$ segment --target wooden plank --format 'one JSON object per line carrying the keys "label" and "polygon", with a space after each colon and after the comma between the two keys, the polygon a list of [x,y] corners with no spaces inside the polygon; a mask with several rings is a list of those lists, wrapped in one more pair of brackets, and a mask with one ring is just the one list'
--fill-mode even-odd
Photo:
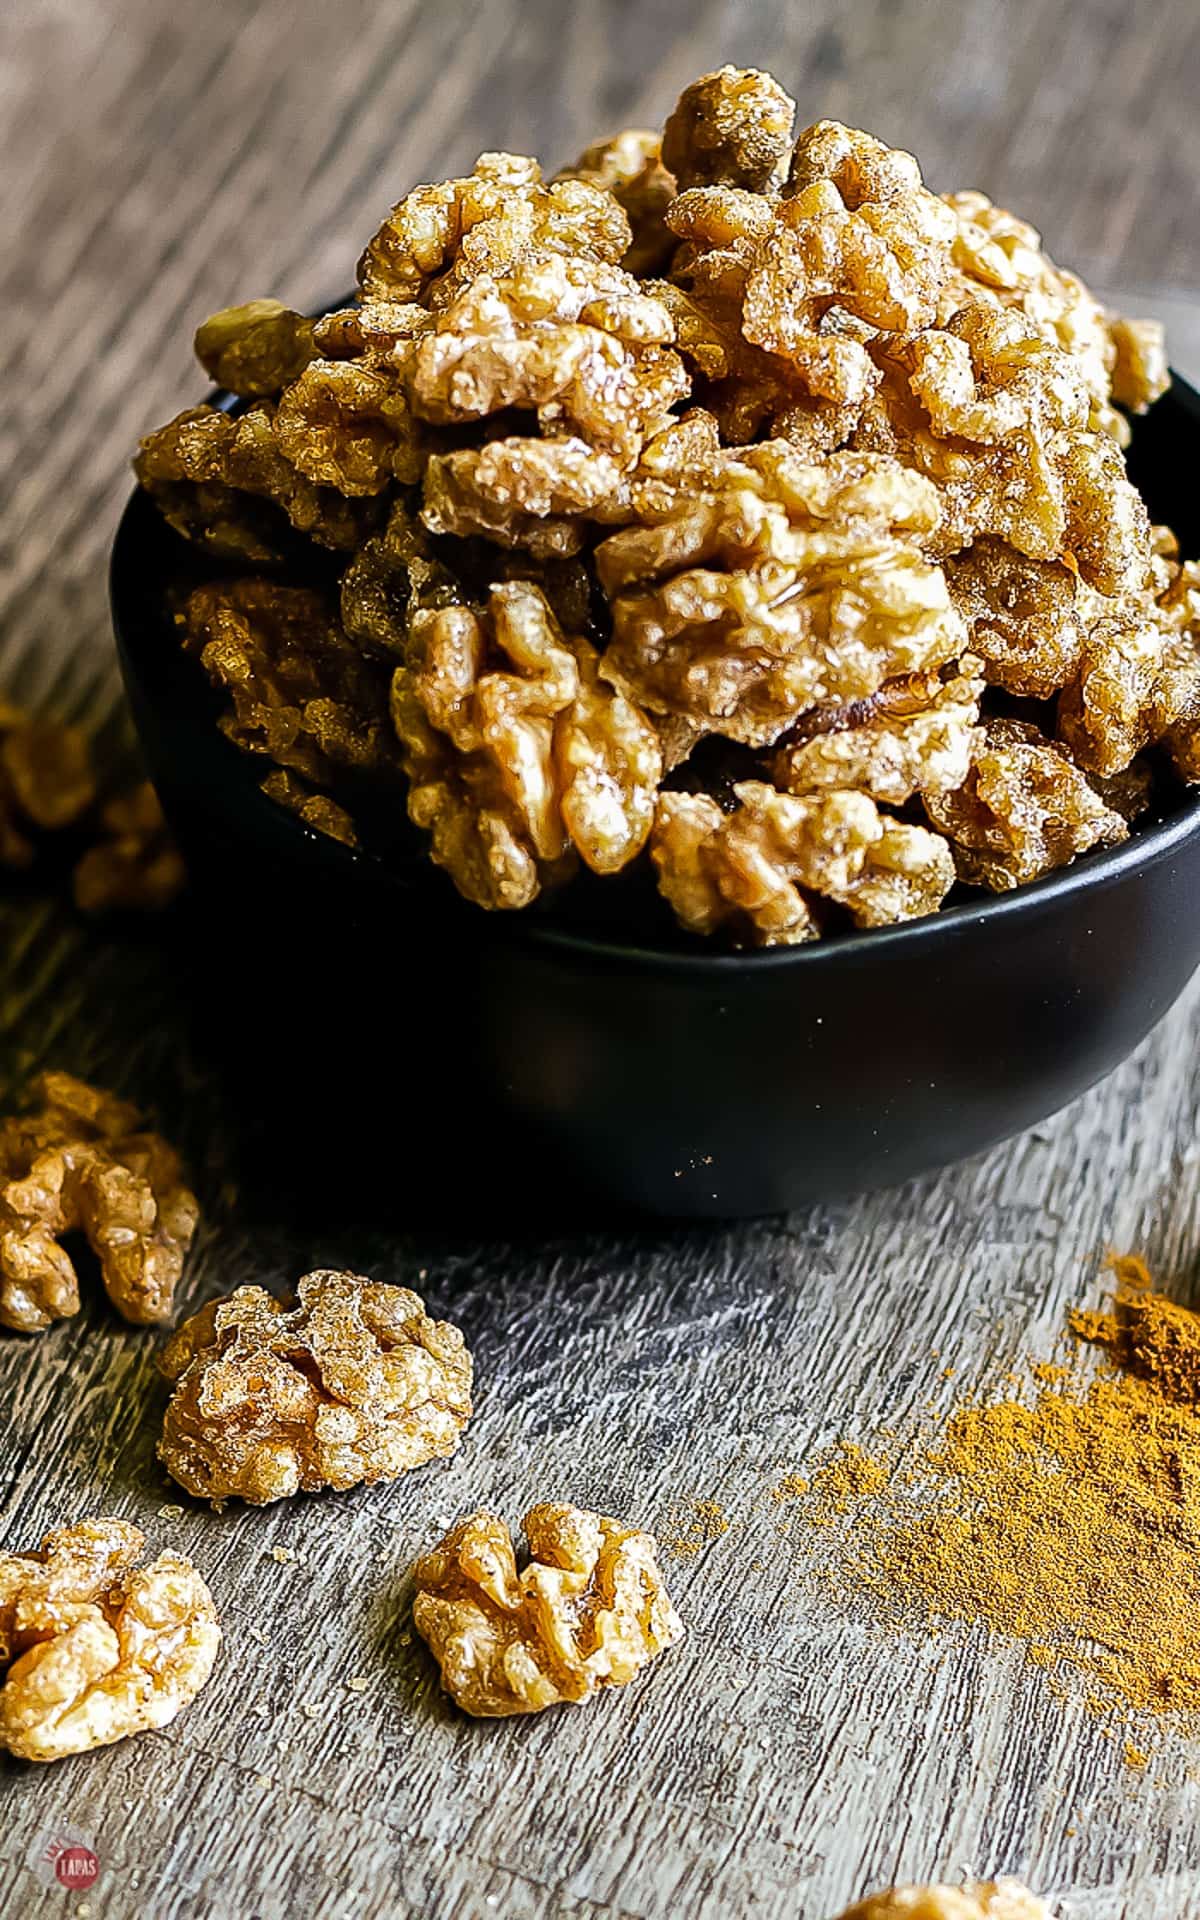
{"label": "wooden plank", "polygon": [[[933,1180],[777,1221],[707,1231],[578,1232],[531,1244],[341,1222],[322,1239],[284,1219],[248,1220],[233,1191],[223,1099],[190,1051],[183,989],[168,942],[79,928],[57,899],[27,890],[0,899],[0,1092],[45,1060],[94,1075],[155,1104],[191,1152],[207,1207],[188,1300],[251,1278],[278,1284],[320,1260],[415,1284],[464,1326],[479,1361],[480,1409],[458,1458],[390,1488],[252,1513],[159,1515],[174,1494],[152,1461],[161,1401],[147,1336],[119,1327],[98,1305],[39,1341],[0,1337],[0,1540],[24,1544],[69,1514],[117,1510],[196,1558],[220,1599],[228,1644],[212,1686],[165,1732],[43,1771],[0,1769],[0,1913],[61,1915],[65,1895],[40,1886],[27,1860],[63,1824],[94,1834],[102,1875],[85,1901],[95,1916],[410,1915],[432,1920],[750,1915],[818,1920],[890,1878],[1013,1869],[1090,1920],[1193,1920],[1200,1909],[1200,1750],[1178,1737],[1160,1741],[1143,1776],[1075,1699],[1063,1705],[1017,1651],[958,1637],[897,1643],[811,1585],[803,1543],[780,1534],[774,1480],[834,1437],[904,1420],[948,1388],[938,1368],[985,1379],[1049,1343],[1111,1244],[1143,1246],[1164,1276],[1190,1277],[1197,1243],[1196,990],[1126,1066],[1072,1109],[1008,1147]],[[587,4],[264,0],[182,11],[159,0],[59,0],[6,18],[0,52],[7,381],[0,507],[4,529],[0,685],[98,727],[111,766],[128,752],[107,628],[102,569],[135,435],[197,392],[187,333],[209,309],[258,289],[312,304],[348,283],[362,233],[412,179],[468,162],[481,146],[535,146],[556,160],[606,125],[658,119],[696,68],[728,58],[773,66],[812,116],[836,113],[918,148],[936,182],[976,182],[1040,220],[1059,254],[1114,288],[1137,287],[1178,326],[1181,362],[1200,371],[1200,238],[1194,222],[1200,25],[1193,2],[953,7],[940,0],[858,5]],[[471,1725],[446,1710],[407,1623],[407,1567],[450,1515],[484,1501],[510,1514],[558,1493],[677,1532],[681,1501],[717,1500],[731,1524],[704,1552],[669,1563],[688,1640],[643,1683],[594,1707],[521,1724]]]}

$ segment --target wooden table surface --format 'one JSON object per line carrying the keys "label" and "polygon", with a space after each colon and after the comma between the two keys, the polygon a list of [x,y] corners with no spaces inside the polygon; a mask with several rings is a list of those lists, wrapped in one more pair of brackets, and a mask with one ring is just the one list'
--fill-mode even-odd
{"label": "wooden table surface", "polygon": [[[499,1246],[453,1229],[400,1233],[343,1219],[318,1238],[285,1217],[245,1218],[223,1133],[221,1095],[191,1053],[177,972],[163,937],[81,928],[53,886],[0,899],[0,1094],[51,1062],[146,1098],[193,1156],[207,1220],[185,1284],[188,1302],[250,1278],[281,1284],[316,1263],[412,1282],[463,1325],[478,1359],[479,1412],[456,1459],[388,1488],[250,1512],[159,1514],[173,1493],[154,1465],[153,1343],[90,1301],[79,1318],[34,1341],[0,1334],[0,1542],[23,1547],[69,1516],[115,1510],[195,1557],[219,1599],[227,1642],[213,1683],[169,1729],[53,1768],[0,1771],[0,1914],[186,1917],[412,1915],[422,1920],[826,1916],[886,1881],[1010,1869],[1086,1920],[1193,1920],[1200,1911],[1200,1745],[1154,1733],[1150,1768],[1136,1773],[1078,1699],[1057,1700],[1021,1651],[968,1636],[900,1642],[803,1584],[803,1550],[780,1539],[771,1485],[834,1437],[903,1422],[946,1386],[940,1366],[985,1383],[1056,1338],[1064,1302],[1094,1292],[1106,1247],[1143,1247],[1162,1276],[1186,1285],[1199,1249],[1194,990],[1128,1064],[1068,1112],[986,1158],[900,1190],[728,1230],[589,1231]],[[104,562],[135,436],[198,393],[187,345],[196,320],[227,301],[270,291],[302,307],[340,291],[377,216],[415,178],[454,170],[482,147],[534,148],[555,161],[616,124],[659,121],[688,77],[725,59],[771,66],[799,97],[802,117],[843,116],[918,150],[935,184],[978,185],[1039,221],[1060,258],[1172,320],[1176,361],[1200,374],[1199,15],[1194,0],[880,0],[718,4],[711,0],[263,0],[13,0],[0,30],[5,396],[0,425],[0,689],[89,724],[113,770],[129,753],[105,608]],[[484,1502],[516,1519],[532,1500],[566,1495],[677,1533],[681,1502],[718,1501],[729,1527],[701,1552],[667,1561],[689,1638],[641,1684],[597,1704],[520,1723],[469,1723],[446,1710],[407,1624],[405,1569],[451,1515]],[[64,1827],[92,1836],[102,1870],[85,1899],[39,1881],[37,1854]]]}

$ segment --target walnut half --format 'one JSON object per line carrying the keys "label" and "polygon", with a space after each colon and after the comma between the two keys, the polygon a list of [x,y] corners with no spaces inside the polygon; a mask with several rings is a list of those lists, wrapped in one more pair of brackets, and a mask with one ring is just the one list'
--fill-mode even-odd
{"label": "walnut half", "polygon": [[507,1523],[484,1511],[459,1523],[415,1567],[414,1624],[439,1661],[443,1686],[464,1711],[483,1718],[530,1712],[566,1701],[583,1702],[602,1687],[624,1685],[683,1633],[662,1581],[653,1538],[618,1521],[562,1503],[533,1507],[523,1521],[531,1559],[519,1572]]}
{"label": "walnut half", "polygon": [[142,1130],[141,1118],[133,1107],[62,1072],[47,1072],[33,1084],[25,1112],[0,1120],[0,1325],[31,1334],[80,1309],[78,1284],[73,1262],[59,1240],[66,1234],[82,1231],[98,1260],[105,1289],[118,1312],[137,1325],[168,1320],[174,1295],[199,1217],[198,1202],[183,1182],[179,1156],[159,1135]]}
{"label": "walnut half", "polygon": [[135,1565],[146,1543],[138,1528],[117,1519],[80,1521],[49,1534],[35,1553],[0,1556],[0,1746],[22,1760],[50,1761],[110,1744],[134,1733],[164,1727],[198,1693],[210,1676],[221,1638],[215,1607],[204,1582],[187,1559],[168,1551],[146,1566]]}
{"label": "walnut half", "polygon": [[342,1272],[316,1271],[298,1281],[298,1304],[291,1308],[259,1287],[247,1286],[208,1304],[178,1327],[159,1356],[160,1370],[174,1383],[158,1451],[171,1476],[191,1494],[219,1503],[232,1495],[257,1505],[328,1486],[338,1490],[391,1479],[427,1461],[453,1453],[471,1412],[472,1361],[457,1327],[429,1319],[416,1293]]}
{"label": "walnut half", "polygon": [[1045,1904],[1014,1879],[1004,1878],[984,1883],[970,1882],[958,1887],[942,1884],[892,1888],[860,1902],[841,1916],[841,1920],[1050,1920]]}

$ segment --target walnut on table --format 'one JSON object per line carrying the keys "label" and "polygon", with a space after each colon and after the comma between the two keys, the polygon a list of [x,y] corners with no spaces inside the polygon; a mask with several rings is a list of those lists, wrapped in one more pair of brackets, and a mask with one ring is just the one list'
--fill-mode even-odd
{"label": "walnut on table", "polygon": [[623,1685],[680,1637],[683,1629],[666,1593],[652,1537],[610,1518],[563,1504],[545,1504],[528,1511],[523,1522],[530,1558],[518,1569],[512,1537],[504,1520],[483,1511],[457,1524],[415,1567],[414,1624],[438,1660],[443,1686],[462,1710],[481,1718],[531,1712],[566,1701],[583,1702],[605,1687]]}
{"label": "walnut on table", "polygon": [[200,1214],[195,1197],[183,1183],[180,1157],[159,1135],[144,1131],[137,1109],[64,1073],[48,1072],[33,1083],[26,1111],[0,1121],[0,1324],[30,1334],[80,1310],[78,1283],[72,1259],[61,1244],[62,1236],[81,1231],[98,1260],[105,1291],[120,1314],[135,1324],[154,1324],[170,1318],[174,1295]]}
{"label": "walnut on table", "polygon": [[78,909],[91,915],[112,912],[159,912],[171,903],[185,887],[187,877],[183,859],[173,841],[153,784],[147,781],[108,802],[100,814],[101,837],[78,861],[73,876],[73,895]]}
{"label": "walnut on table", "polygon": [[22,1760],[50,1761],[90,1750],[169,1723],[199,1692],[210,1676],[221,1638],[216,1611],[205,1583],[187,1559],[170,1552],[139,1568],[145,1538],[137,1528],[115,1518],[78,1522],[49,1534],[35,1553],[0,1555],[0,1746]]}
{"label": "walnut on table", "polygon": [[615,872],[632,860],[648,838],[662,763],[657,732],[635,703],[597,676],[598,657],[586,638],[562,633],[543,591],[528,582],[515,581],[493,587],[485,609],[459,603],[419,611],[410,624],[409,658],[392,679],[392,715],[410,779],[408,811],[415,824],[431,832],[431,853],[465,897],[487,908],[521,908],[566,872],[578,853],[597,873]]}
{"label": "walnut on table", "polygon": [[665,791],[660,795],[651,847],[659,888],[686,930],[705,935],[724,927],[738,944],[767,946],[799,944],[820,936],[812,895],[846,908],[857,926],[890,925],[934,912],[954,883],[956,866],[948,844],[937,833],[890,818],[863,792],[832,790],[802,795],[785,794],[762,782],[746,781],[735,785],[736,811],[728,815],[707,795]]}
{"label": "walnut on table", "polygon": [[74,825],[87,811],[96,796],[88,739],[79,729],[32,716],[0,698],[0,867],[20,871],[32,865],[36,850],[30,831],[53,832]]}
{"label": "walnut on table", "polygon": [[173,1387],[157,1452],[172,1477],[190,1493],[218,1505],[231,1496],[258,1505],[327,1487],[339,1490],[395,1478],[412,1468],[454,1452],[471,1413],[472,1359],[456,1326],[427,1318],[421,1298],[407,1289],[369,1281],[351,1273],[317,1270],[298,1281],[296,1305],[289,1306],[259,1287],[247,1286],[207,1305],[177,1328],[159,1355],[159,1367]]}
{"label": "walnut on table", "polygon": [[983,1883],[972,1881],[959,1886],[941,1885],[896,1887],[870,1897],[844,1913],[840,1920],[1050,1920],[1049,1911],[1041,1900],[1011,1877]]}

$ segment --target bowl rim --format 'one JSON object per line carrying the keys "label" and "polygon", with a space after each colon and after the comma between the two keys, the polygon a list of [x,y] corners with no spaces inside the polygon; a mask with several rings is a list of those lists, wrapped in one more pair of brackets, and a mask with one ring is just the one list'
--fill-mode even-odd
{"label": "bowl rim", "polygon": [[[915,943],[952,937],[978,925],[1002,924],[1127,879],[1135,871],[1173,856],[1200,831],[1200,788],[1190,789],[1166,817],[1110,848],[1085,853],[1052,872],[999,893],[975,897],[896,925],[858,929],[827,941],[713,952],[672,947],[588,932],[533,913],[488,911],[458,898],[448,875],[439,874],[447,892],[440,905],[431,893],[421,893],[421,911],[468,913],[479,934],[520,944],[548,946],[568,954],[702,977],[734,976],[749,969],[818,968],[877,954],[882,959]],[[323,858],[345,874],[368,872],[390,889],[403,889],[402,876],[380,854],[330,838],[270,800],[253,779],[246,784],[246,803],[270,814],[274,830],[290,833],[319,849]],[[123,507],[112,545],[109,572],[110,607],[121,654],[129,657],[132,622],[124,618],[119,567],[129,516],[146,497],[136,485]],[[1172,367],[1170,386],[1156,405],[1175,403],[1200,427],[1200,392]],[[245,765],[247,757],[213,727],[214,741],[228,755],[230,767]],[[238,404],[235,396],[218,389],[205,394],[203,403],[228,411]]]}

